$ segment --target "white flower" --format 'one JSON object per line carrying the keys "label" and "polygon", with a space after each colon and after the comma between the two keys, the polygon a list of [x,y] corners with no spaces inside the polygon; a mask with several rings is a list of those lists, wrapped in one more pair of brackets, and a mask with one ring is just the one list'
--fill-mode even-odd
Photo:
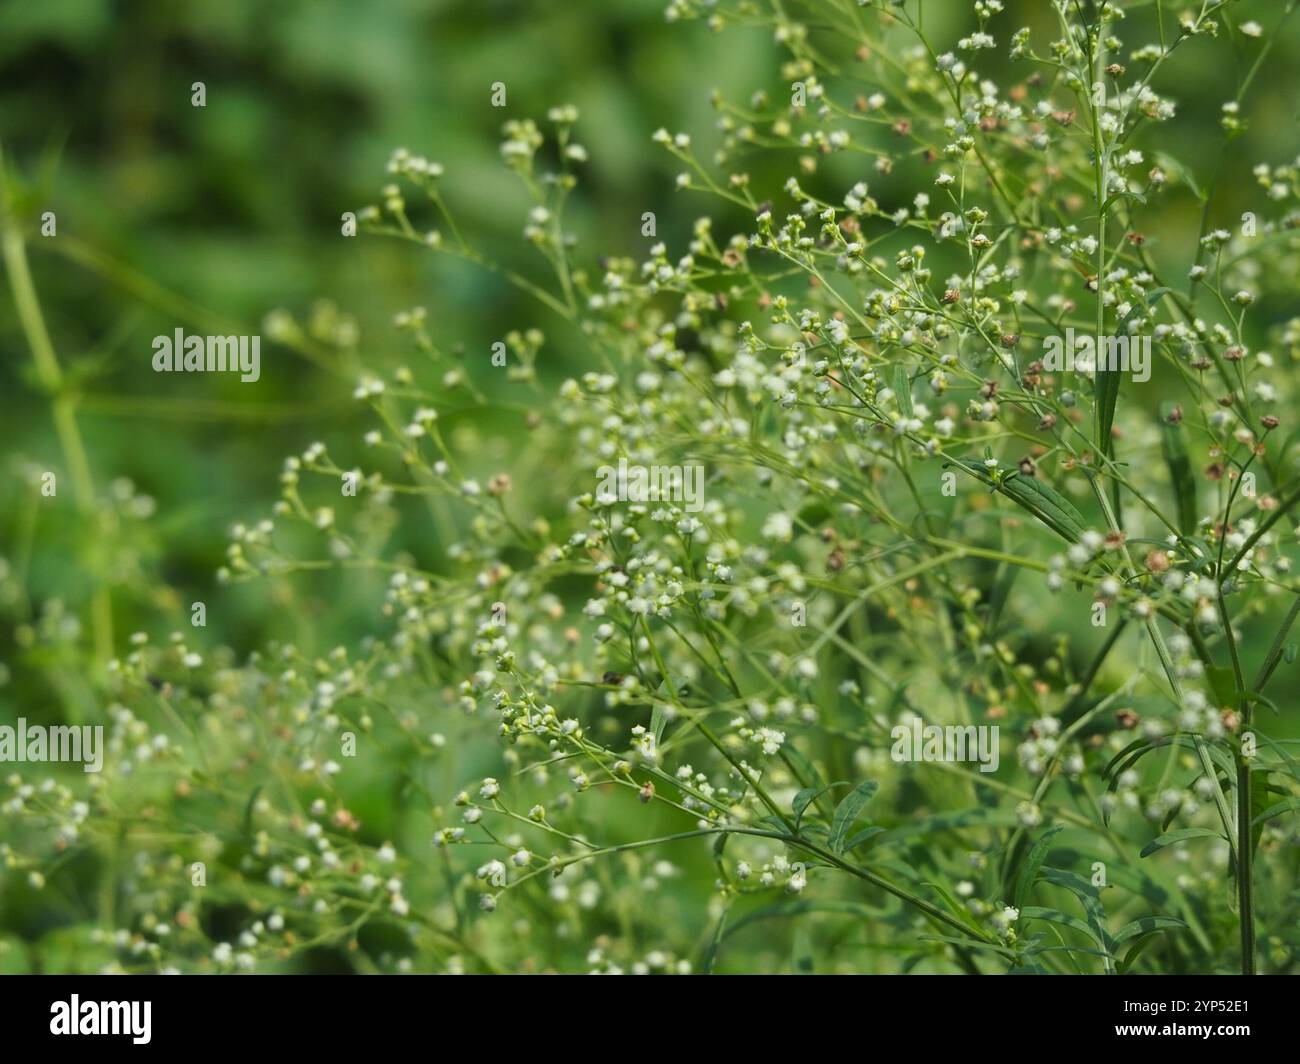
{"label": "white flower", "polygon": [[494,859],[479,867],[476,874],[478,879],[486,881],[497,888],[506,884],[507,871],[505,864],[498,859]]}
{"label": "white flower", "polygon": [[762,528],[762,534],[764,538],[770,539],[780,542],[787,542],[791,539],[793,530],[793,519],[786,513],[772,513],[766,520]]}
{"label": "white flower", "polygon": [[1034,827],[1041,823],[1043,818],[1041,811],[1037,805],[1025,801],[1018,804],[1015,812],[1022,827]]}

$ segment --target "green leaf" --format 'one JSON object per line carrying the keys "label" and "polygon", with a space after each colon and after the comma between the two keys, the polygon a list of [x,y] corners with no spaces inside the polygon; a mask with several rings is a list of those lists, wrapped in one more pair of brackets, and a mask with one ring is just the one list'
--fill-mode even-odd
{"label": "green leaf", "polygon": [[1290,798],[1266,808],[1252,817],[1252,826],[1259,827],[1269,820],[1289,811],[1295,811],[1300,810],[1300,799]]}
{"label": "green leaf", "polygon": [[1079,900],[1084,910],[1095,941],[1106,951],[1105,964],[1107,974],[1113,974],[1113,943],[1108,933],[1104,908],[1101,902],[1099,889],[1090,882],[1073,872],[1051,868],[1044,868],[1042,874],[1043,879],[1074,894]]}
{"label": "green leaf", "polygon": [[[1134,740],[1113,756],[1104,768],[1102,774],[1106,778],[1117,776],[1124,771],[1133,763],[1146,753],[1160,745],[1160,741],[1142,738]],[[1137,756],[1128,761],[1130,753]]]}
{"label": "green leaf", "polygon": [[953,458],[952,462],[957,464],[987,485],[1011,499],[1069,542],[1077,542],[1086,526],[1083,516],[1072,504],[1037,476],[1010,475],[1016,471],[1006,470],[996,481],[982,463],[973,460]]}
{"label": "green leaf", "polygon": [[866,780],[853,789],[840,803],[835,811],[828,839],[828,848],[834,853],[838,854],[843,852],[848,833],[866,805],[879,789],[879,785],[876,781]]}
{"label": "green leaf", "polygon": [[1040,919],[1061,924],[1079,932],[1099,946],[1102,944],[1096,939],[1093,930],[1085,921],[1078,917],[1054,909],[1035,906],[1028,906],[1020,910],[1020,920]]}
{"label": "green leaf", "polygon": [[260,784],[254,787],[246,803],[243,814],[242,826],[244,835],[253,835],[253,821],[255,805],[264,785]]}
{"label": "green leaf", "polygon": [[[1153,306],[1166,295],[1172,292],[1171,288],[1164,286],[1152,290],[1146,294],[1145,301],[1147,307],[1149,308]],[[1137,311],[1137,307],[1135,304],[1121,319],[1121,323],[1127,323]]]}
{"label": "green leaf", "polygon": [[851,836],[845,844],[842,852],[847,853],[851,852],[863,843],[879,834],[883,833],[885,829],[878,826],[872,826],[862,829]]}
{"label": "green leaf", "polygon": [[948,890],[938,883],[926,880],[922,881],[922,885],[934,891],[943,901],[948,909],[953,915],[982,936],[985,932],[968,907],[957,901]]}
{"label": "green leaf", "polygon": [[978,807],[953,812],[937,814],[908,821],[886,831],[881,845],[888,845],[918,836],[928,836],[938,832],[970,827],[1014,827],[1020,822],[1014,810]]}
{"label": "green leaf", "polygon": [[[1140,759],[1152,751],[1171,744],[1189,749],[1195,749],[1194,741],[1189,737],[1184,735],[1161,736],[1153,740],[1142,739],[1136,740],[1115,756],[1103,771],[1103,776],[1108,778],[1107,794],[1115,793],[1123,772],[1137,764]],[[1208,754],[1213,759],[1219,758],[1219,753],[1215,747],[1208,747]],[[1103,818],[1105,823],[1109,824],[1110,814],[1106,813]]]}
{"label": "green leaf", "polygon": [[652,707],[650,728],[654,738],[655,749],[659,749],[668,718],[666,705],[675,701],[677,694],[665,678],[660,683],[656,690],[656,700]]}
{"label": "green leaf", "polygon": [[[1247,770],[1249,774],[1251,806],[1251,839],[1252,853],[1256,852],[1267,818],[1265,814],[1273,807],[1269,804],[1274,801],[1270,794],[1286,794],[1287,792],[1274,787],[1269,778],[1270,769],[1264,768],[1254,769],[1247,763]],[[1295,801],[1288,796],[1288,801]]]}
{"label": "green leaf", "polygon": [[1116,948],[1131,939],[1135,941],[1118,965],[1117,972],[1121,975],[1128,973],[1139,956],[1164,930],[1177,929],[1188,929],[1188,925],[1182,921],[1172,917],[1154,916],[1139,919],[1121,928],[1113,938]]}
{"label": "green leaf", "polygon": [[1004,957],[1008,954],[1007,947],[996,943],[975,941],[969,938],[964,938],[934,934],[924,934],[918,937],[920,942],[927,942],[949,944],[967,950],[983,950],[996,953]]}
{"label": "green leaf", "polygon": [[1124,975],[1128,973],[1142,952],[1157,939],[1158,933],[1154,932],[1149,934],[1143,935],[1136,939],[1133,945],[1117,965],[1117,974]]}
{"label": "green leaf", "polygon": [[1116,863],[1107,867],[1108,881],[1114,886],[1145,898],[1152,912],[1168,912],[1176,910],[1179,917],[1186,921],[1189,932],[1200,949],[1211,953],[1214,948],[1199,920],[1198,914],[1184,890],[1178,884],[1176,870],[1160,863],[1142,862],[1131,867]]}
{"label": "green leaf", "polygon": [[1020,565],[1004,565],[989,599],[989,625],[991,629],[996,625],[1009,598],[1013,585],[1024,570]]}
{"label": "green leaf", "polygon": [[847,781],[837,781],[820,787],[808,787],[801,790],[796,794],[791,804],[791,809],[795,819],[795,827],[797,831],[802,817],[808,806],[822,794],[838,786],[848,786]]}
{"label": "green leaf", "polygon": [[1146,203],[1145,196],[1138,192],[1130,190],[1114,193],[1104,201],[1102,209],[1103,215],[1118,199],[1130,199],[1142,204]]}
{"label": "green leaf", "polygon": [[1016,882],[1013,904],[1017,909],[1022,908],[1032,886],[1047,856],[1051,840],[1064,829],[1058,825],[1043,833],[1034,844],[1026,858]]}
{"label": "green leaf", "polygon": [[1210,837],[1226,841],[1221,832],[1203,828],[1186,828],[1164,834],[1149,842],[1140,852],[1139,857],[1144,858],[1151,855],[1168,846],[1194,838]]}
{"label": "green leaf", "polygon": [[1231,668],[1224,666],[1211,666],[1206,669],[1206,675],[1218,703],[1223,706],[1234,704],[1237,690],[1235,680],[1235,674]]}
{"label": "green leaf", "polygon": [[798,791],[791,802],[791,810],[796,819],[796,828],[799,819],[806,808],[825,788],[809,787]]}
{"label": "green leaf", "polygon": [[[1107,455],[1113,453],[1112,429],[1119,393],[1121,369],[1104,369],[1100,350],[1098,350],[1098,363],[1094,383],[1096,441],[1100,450]],[[1152,306],[1172,290],[1162,286],[1147,293],[1145,302],[1147,307]],[[1120,321],[1122,326],[1139,310],[1136,303]],[[1096,341],[1100,348],[1103,339],[1099,336]]]}
{"label": "green leaf", "polygon": [[1155,152],[1155,158],[1161,168],[1167,172],[1172,174],[1189,188],[1198,201],[1204,202],[1206,197],[1198,185],[1192,172],[1177,158],[1162,152]]}
{"label": "green leaf", "polygon": [[1278,630],[1268,653],[1254,683],[1255,690],[1262,690],[1268,681],[1285,653],[1288,663],[1295,659],[1292,648],[1286,645],[1286,637],[1300,612],[1300,596],[1294,600],[1282,625]]}
{"label": "green leaf", "polygon": [[1094,383],[1095,419],[1095,439],[1099,450],[1108,455],[1113,451],[1112,431],[1115,411],[1118,402],[1120,379],[1120,369],[1111,370],[1103,368],[1103,359],[1098,357]]}
{"label": "green leaf", "polygon": [[651,731],[654,738],[655,748],[657,749],[662,739],[662,735],[666,725],[667,717],[663,702],[655,702],[651,716]]}
{"label": "green leaf", "polygon": [[712,936],[702,958],[701,965],[701,973],[707,975],[712,973],[718,953],[721,947],[729,913],[729,908],[724,908],[718,919]]}
{"label": "green leaf", "polygon": [[900,411],[905,418],[910,418],[913,414],[913,404],[911,390],[911,383],[905,366],[900,363],[895,368],[893,382],[893,388]]}
{"label": "green leaf", "polygon": [[781,749],[781,756],[802,786],[810,786],[825,782],[825,776],[807,756],[793,743],[785,743]]}
{"label": "green leaf", "polygon": [[1033,961],[1027,961],[1026,963],[1008,970],[1008,975],[1044,975],[1049,974],[1048,969],[1040,963]]}
{"label": "green leaf", "polygon": [[1189,535],[1197,529],[1198,511],[1196,481],[1192,471],[1186,446],[1185,431],[1181,423],[1170,423],[1169,415],[1177,404],[1165,401],[1160,408],[1160,417],[1162,428],[1162,446],[1165,462],[1169,471],[1177,505],[1178,526],[1183,535]]}
{"label": "green leaf", "polygon": [[1005,479],[999,489],[1003,493],[1036,516],[1064,538],[1072,542],[1076,542],[1086,526],[1083,516],[1073,505],[1038,476],[1014,476]]}
{"label": "green leaf", "polygon": [[[860,903],[844,900],[799,898],[780,901],[732,920],[724,913],[717,926],[702,963],[703,974],[710,974],[716,964],[717,957],[722,947],[737,934],[752,925],[772,919],[792,919],[814,913],[852,917],[855,925],[867,921],[877,921],[886,916],[884,912]],[[900,946],[894,947],[880,946],[902,952],[908,947]]]}
{"label": "green leaf", "polygon": [[797,514],[800,523],[815,527],[824,523],[832,517],[834,511],[821,500],[817,499],[802,507]]}
{"label": "green leaf", "polygon": [[1243,690],[1239,689],[1235,692],[1234,703],[1251,702],[1267,707],[1276,715],[1281,715],[1280,707],[1270,698],[1255,690]]}
{"label": "green leaf", "polygon": [[1183,921],[1173,917],[1159,916],[1151,916],[1138,919],[1126,925],[1115,934],[1113,940],[1116,945],[1122,944],[1135,936],[1152,933],[1168,929],[1187,929],[1187,924]]}

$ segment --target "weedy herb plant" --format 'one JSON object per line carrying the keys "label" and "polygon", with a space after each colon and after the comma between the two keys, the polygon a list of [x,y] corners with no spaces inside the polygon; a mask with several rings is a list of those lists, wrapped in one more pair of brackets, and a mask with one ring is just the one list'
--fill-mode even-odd
{"label": "weedy herb plant", "polygon": [[[351,373],[374,427],[348,445],[313,444],[284,463],[275,512],[234,529],[223,582],[271,580],[293,612],[301,584],[378,579],[372,636],[357,648],[275,645],[245,661],[143,636],[108,665],[108,756],[93,779],[11,777],[5,803],[7,872],[46,890],[72,860],[103,863],[93,939],[110,969],[259,970],[341,947],[358,970],[725,972],[757,928],[781,926],[749,964],[761,970],[1095,973],[1296,970],[1298,787],[1292,685],[1297,440],[1287,421],[1300,347],[1300,317],[1254,320],[1257,305],[1296,311],[1300,158],[1259,159],[1248,219],[1222,223],[1217,187],[1166,147],[1180,115],[1161,73],[1184,50],[1242,67],[1237,95],[1222,106],[1223,151],[1245,127],[1270,52],[1297,5],[1274,4],[1267,25],[1235,16],[1240,4],[1052,0],[1034,29],[1010,25],[1000,0],[977,0],[975,33],[947,42],[926,31],[927,2],[674,1],[667,14],[730,33],[770,32],[789,54],[769,89],[740,104],[718,96],[716,146],[661,130],[652,139],[680,163],[680,209],[702,205],[688,247],[669,248],[642,217],[649,253],[579,249],[565,222],[588,157],[576,108],[506,122],[500,156],[531,199],[522,230],[540,265],[529,275],[498,265],[458,223],[439,162],[398,149],[378,201],[356,212],[363,239],[394,239],[527,292],[538,312],[483,356],[495,375],[469,372],[422,307],[398,315],[412,363],[389,374],[368,370],[355,324],[327,307],[305,323],[280,310],[265,323],[269,340]],[[9,279],[74,472],[85,463],[25,265],[21,220],[11,204],[4,225]],[[375,838],[349,799],[352,775],[377,775],[426,828],[419,842]],[[52,605],[23,629],[53,667],[87,637]],[[592,370],[553,388],[545,376],[547,333],[584,345]],[[1171,213],[1194,237],[1182,262],[1146,226]],[[476,767],[459,756],[478,734],[496,735],[500,752]],[[527,425],[525,446],[492,442],[500,418]],[[4,608],[29,612],[14,565]],[[759,186],[775,159],[787,179]]]}

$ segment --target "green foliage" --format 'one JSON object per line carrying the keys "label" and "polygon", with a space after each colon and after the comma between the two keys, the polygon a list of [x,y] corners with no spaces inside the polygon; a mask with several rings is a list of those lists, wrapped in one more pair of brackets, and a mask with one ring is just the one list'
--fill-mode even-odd
{"label": "green foliage", "polygon": [[[464,6],[236,3],[173,11],[91,4],[8,5],[0,16],[3,215],[6,467],[0,490],[0,724],[103,727],[103,767],[8,764],[0,788],[0,971],[1290,972],[1300,963],[1293,649],[1297,399],[1300,159],[1283,73],[1300,52],[1295,3],[972,3],[671,2],[659,3]],[[263,379],[149,370],[150,338],[175,331],[262,336]],[[1052,364],[1050,343],[1065,334],[1150,342],[1150,379],[1121,366]]]}

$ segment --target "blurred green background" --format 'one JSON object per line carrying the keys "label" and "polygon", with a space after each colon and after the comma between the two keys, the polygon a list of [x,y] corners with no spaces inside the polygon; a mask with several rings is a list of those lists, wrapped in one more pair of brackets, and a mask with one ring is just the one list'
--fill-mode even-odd
{"label": "blurred green background", "polygon": [[[566,2],[383,0],[233,0],[217,3],[5,0],[0,6],[0,146],[28,189],[27,211],[57,213],[58,238],[30,241],[33,271],[57,352],[79,396],[78,413],[101,492],[113,477],[127,477],[159,503],[153,548],[176,595],[139,605],[173,611],[210,589],[230,524],[262,513],[276,492],[273,462],[318,438],[355,440],[365,426],[352,385],[264,339],[262,382],[160,377],[149,368],[151,338],[185,324],[170,293],[211,315],[227,332],[260,333],[266,313],[282,307],[304,321],[321,299],[358,320],[362,362],[380,371],[410,357],[409,344],[390,326],[395,311],[427,306],[435,340],[483,380],[492,343],[510,329],[537,325],[549,333],[538,370],[552,382],[583,366],[580,349],[544,312],[492,275],[382,240],[340,237],[340,214],[378,200],[388,154],[400,144],[445,164],[444,193],[475,242],[504,265],[539,274],[539,259],[520,236],[528,203],[498,157],[501,124],[568,101],[582,111],[577,136],[591,155],[567,220],[588,254],[644,254],[641,212],[655,211],[671,254],[683,252],[694,217],[712,212],[722,233],[745,230],[746,221],[716,200],[673,192],[676,164],[649,140],[658,127],[691,132],[706,160],[716,140],[712,90],[744,103],[759,89],[783,96],[779,51],[768,25],[714,34],[701,22],[668,23],[663,0],[573,0]],[[1175,89],[1182,118],[1159,134],[1209,171],[1240,160],[1242,172],[1221,182],[1223,219],[1235,218],[1258,196],[1246,166],[1294,128],[1294,94],[1261,91],[1266,110],[1228,159],[1220,159],[1219,105],[1233,94],[1242,70],[1204,62],[1214,44],[1195,43],[1180,53],[1160,79]],[[0,412],[5,451],[51,466],[58,454],[47,405],[31,384],[28,354],[7,292],[0,300]],[[918,182],[909,165],[885,180],[864,171],[860,155],[830,159],[819,178],[832,199],[866,176],[884,206],[909,200]],[[257,591],[236,591],[225,606],[234,622],[221,636],[243,650],[260,643],[277,620]],[[933,38],[951,43],[974,26],[969,4],[926,4]],[[1022,23],[1052,32],[1049,5],[1021,2],[995,21],[1003,36]],[[753,160],[753,186],[775,192],[794,165],[788,155]],[[1165,232],[1155,254],[1187,260],[1196,235],[1180,225]],[[981,55],[981,67],[1003,85],[1026,75],[999,52]],[[1296,68],[1300,49],[1294,31],[1280,43],[1263,74]],[[81,597],[64,586],[77,575],[55,560],[44,592]],[[1262,1],[1237,5],[1237,18],[1269,17],[1273,5]],[[1120,29],[1134,40],[1147,40],[1141,11]],[[507,108],[488,105],[495,80],[508,86]],[[191,106],[191,84],[205,83],[207,107]],[[1168,204],[1180,219],[1189,206],[1174,194]]]}
{"label": "blurred green background", "polygon": [[[445,193],[464,229],[501,262],[538,272],[539,262],[520,237],[528,203],[499,158],[500,127],[507,118],[543,118],[548,107],[568,101],[582,110],[579,135],[592,157],[568,219],[589,248],[644,251],[640,212],[655,209],[663,220],[660,236],[682,246],[694,214],[668,208],[675,170],[648,138],[660,124],[704,132],[712,121],[710,88],[743,89],[755,73],[773,67],[764,39],[724,47],[700,24],[668,26],[659,1],[544,3],[317,2],[125,3],[66,0],[38,3],[0,3],[0,146],[27,187],[29,212],[55,211],[58,237],[30,243],[32,268],[56,350],[80,397],[77,411],[99,489],[121,475],[158,501],[159,555],[167,582],[184,593],[145,604],[134,620],[118,601],[119,633],[147,620],[151,604],[186,620],[180,604],[207,596],[232,522],[261,515],[276,495],[278,460],[318,439],[355,442],[369,421],[349,396],[356,381],[332,375],[266,339],[263,316],[280,307],[304,321],[322,299],[358,320],[362,362],[378,371],[411,358],[409,341],[391,327],[395,311],[427,306],[433,335],[445,351],[465,350],[469,372],[489,375],[489,345],[513,328],[554,328],[531,303],[487,272],[441,264],[407,245],[340,235],[340,214],[378,200],[388,156],[400,144],[445,164]],[[173,310],[171,293],[208,312],[230,333],[264,333],[260,383],[154,374],[149,365],[151,338],[180,326],[206,333]],[[60,468],[48,403],[38,396],[27,368],[30,359],[8,293],[0,301],[0,413],[6,453]],[[220,637],[245,650],[261,643],[277,620],[257,591],[236,590]],[[32,577],[50,593],[81,599],[86,591],[66,565],[42,575],[37,557]],[[540,371],[549,380],[570,372],[573,347],[556,334],[545,347]],[[488,105],[495,80],[508,86],[507,108]],[[207,107],[191,106],[191,85],[205,82]]]}

